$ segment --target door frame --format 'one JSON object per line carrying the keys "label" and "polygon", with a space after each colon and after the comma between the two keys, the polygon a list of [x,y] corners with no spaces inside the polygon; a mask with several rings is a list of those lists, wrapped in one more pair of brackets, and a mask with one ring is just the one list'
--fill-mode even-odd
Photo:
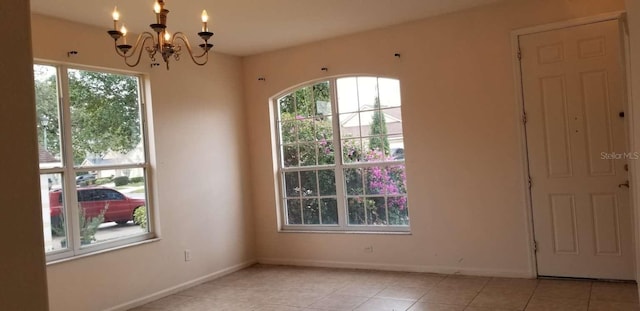
{"label": "door frame", "polygon": [[[522,172],[522,188],[525,204],[524,214],[529,245],[528,252],[530,278],[538,278],[537,258],[535,248],[535,231],[533,221],[533,208],[529,177],[529,160],[524,113],[524,96],[522,80],[522,71],[520,59],[519,40],[521,36],[537,33],[614,20],[618,21],[624,30],[621,34],[621,46],[625,84],[623,86],[623,98],[627,99],[624,105],[627,112],[626,118],[627,144],[629,150],[635,150],[632,143],[633,134],[632,103],[630,91],[630,75],[631,69],[629,61],[630,57],[628,32],[625,11],[616,11],[597,15],[519,29],[511,31],[512,60],[515,85],[516,107],[516,117],[519,134]],[[632,244],[635,249],[635,259],[636,267],[640,266],[638,252],[640,248],[637,243],[638,231],[638,224],[635,217],[638,213],[636,209],[638,205],[633,194],[636,189],[640,190],[637,177],[635,177],[636,167],[635,161],[628,161],[631,186],[629,190],[632,220]]]}

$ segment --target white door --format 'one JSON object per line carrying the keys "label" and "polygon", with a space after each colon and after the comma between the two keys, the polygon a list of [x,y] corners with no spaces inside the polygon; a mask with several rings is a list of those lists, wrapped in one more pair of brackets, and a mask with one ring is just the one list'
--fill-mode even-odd
{"label": "white door", "polygon": [[538,274],[546,276],[578,277],[634,280],[634,251],[632,247],[632,219],[630,211],[626,157],[633,157],[638,154],[626,153],[626,131],[623,110],[625,104],[623,66],[620,55],[621,45],[618,21],[607,21],[526,35],[519,37],[530,176],[532,181],[531,194],[537,255]]}

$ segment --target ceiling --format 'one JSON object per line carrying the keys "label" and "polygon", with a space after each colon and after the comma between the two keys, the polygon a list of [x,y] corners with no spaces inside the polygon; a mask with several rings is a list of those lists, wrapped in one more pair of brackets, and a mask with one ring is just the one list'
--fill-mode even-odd
{"label": "ceiling", "polygon": [[[215,33],[213,40],[215,51],[234,55],[245,56],[343,35],[382,27],[470,8],[496,2],[501,0],[309,0],[195,0],[187,1],[165,0],[165,8],[170,11],[167,24],[170,32],[181,31],[189,35],[191,40],[197,40],[196,32],[201,31],[200,13],[205,8],[209,15],[209,29]],[[148,25],[156,20],[152,8],[155,0],[31,0],[32,12],[101,27],[107,30],[112,27],[111,13],[116,4],[121,15],[121,21],[125,23],[130,32],[137,33],[150,30]],[[109,37],[105,32],[105,41]]]}

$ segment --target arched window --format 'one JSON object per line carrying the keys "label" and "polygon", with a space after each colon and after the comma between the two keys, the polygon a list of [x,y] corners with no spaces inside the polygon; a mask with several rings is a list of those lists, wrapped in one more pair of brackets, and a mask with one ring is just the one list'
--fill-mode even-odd
{"label": "arched window", "polygon": [[275,98],[279,156],[278,161],[280,182],[279,187],[283,229],[304,230],[359,230],[408,231],[409,219],[404,158],[404,145],[402,125],[400,87],[398,79],[359,76],[355,77],[344,77],[322,81],[298,88]]}

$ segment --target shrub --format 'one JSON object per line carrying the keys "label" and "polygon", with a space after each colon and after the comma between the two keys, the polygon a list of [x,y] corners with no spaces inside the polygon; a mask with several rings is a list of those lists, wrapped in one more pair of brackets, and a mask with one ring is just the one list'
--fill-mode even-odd
{"label": "shrub", "polygon": [[144,182],[144,177],[140,176],[141,177],[134,177],[129,179],[130,183],[140,183]]}
{"label": "shrub", "polygon": [[134,223],[138,225],[143,229],[146,229],[147,225],[146,206],[139,206],[134,212]]}
{"label": "shrub", "polygon": [[[95,217],[88,217],[84,208],[79,203],[79,220],[81,243],[83,245],[91,244],[94,241],[96,241],[95,235],[99,227],[104,221],[104,215],[109,207],[108,202],[100,212],[99,215]],[[58,236],[66,236],[66,224],[64,214],[60,214],[56,221],[52,221],[52,234]],[[62,242],[63,247],[66,246],[66,237]]]}
{"label": "shrub", "polygon": [[115,183],[115,186],[123,186],[129,184],[129,178],[126,176],[121,176],[113,178],[113,182]]}
{"label": "shrub", "polygon": [[113,180],[110,178],[98,178],[100,179],[96,179],[95,182],[96,185],[101,185],[106,184],[111,182]]}

